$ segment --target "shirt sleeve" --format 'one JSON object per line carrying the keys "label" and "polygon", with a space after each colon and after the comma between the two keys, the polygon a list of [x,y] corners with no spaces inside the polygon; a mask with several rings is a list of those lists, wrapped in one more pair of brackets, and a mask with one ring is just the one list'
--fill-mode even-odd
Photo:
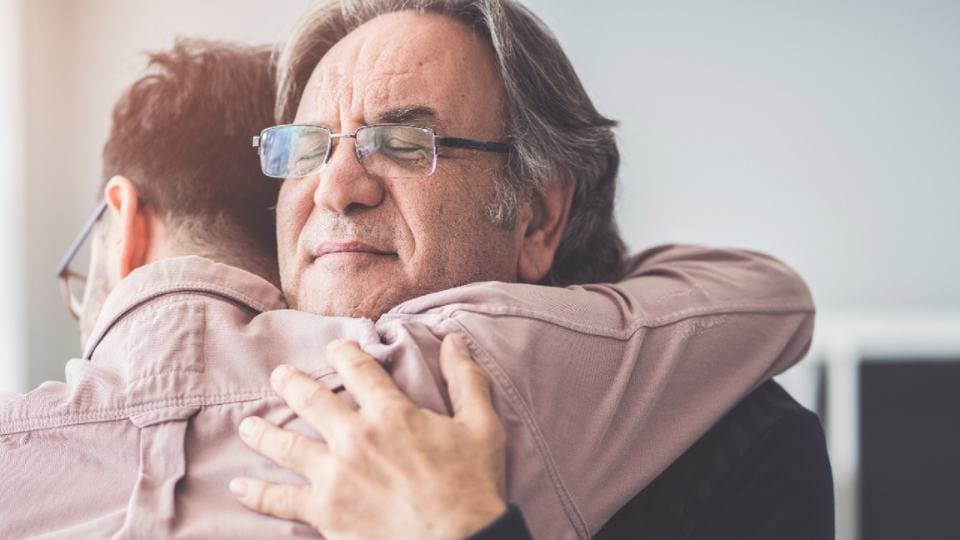
{"label": "shirt sleeve", "polygon": [[[665,246],[644,252],[629,261],[627,277],[619,284],[593,284],[561,288],[502,283],[481,283],[430,295],[401,305],[377,323],[389,342],[417,341],[421,361],[437,382],[437,389],[427,400],[445,400],[435,359],[442,336],[453,331],[462,332],[475,360],[491,375],[495,403],[508,435],[508,493],[521,506],[535,536],[556,530],[558,512],[563,512],[580,538],[594,534],[625,503],[654,479],[752,389],[800,360],[811,345],[814,309],[809,291],[798,275],[778,260],[757,252],[686,246]],[[403,380],[404,367],[415,364],[393,354],[402,389],[413,389],[422,372]],[[553,494],[545,496],[540,482],[549,482]]]}

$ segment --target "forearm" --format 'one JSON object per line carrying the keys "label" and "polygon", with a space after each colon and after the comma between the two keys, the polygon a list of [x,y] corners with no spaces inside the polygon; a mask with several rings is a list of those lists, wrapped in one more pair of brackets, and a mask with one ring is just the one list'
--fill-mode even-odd
{"label": "forearm", "polygon": [[513,473],[510,489],[522,504],[547,489],[559,500],[550,506],[539,500],[527,514],[532,528],[557,525],[555,515],[562,510],[578,533],[594,532],[617,508],[650,481],[750,390],[803,357],[812,335],[813,306],[804,283],[784,265],[768,257],[749,252],[695,248],[667,248],[646,253],[632,265],[629,277],[617,285],[592,285],[563,289],[507,284],[479,284],[426,297],[405,305],[377,323],[388,341],[386,353],[393,361],[400,386],[441,408],[440,392],[422,385],[423,376],[436,370],[429,363],[441,336],[453,330],[465,333],[476,361],[492,375],[497,408],[507,427]]}

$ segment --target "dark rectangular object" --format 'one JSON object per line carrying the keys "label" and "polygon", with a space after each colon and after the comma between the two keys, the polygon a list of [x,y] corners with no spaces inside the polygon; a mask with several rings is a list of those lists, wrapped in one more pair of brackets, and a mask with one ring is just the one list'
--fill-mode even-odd
{"label": "dark rectangular object", "polygon": [[860,537],[864,540],[919,538],[934,539],[960,539],[960,358],[952,361],[865,359],[860,366]]}

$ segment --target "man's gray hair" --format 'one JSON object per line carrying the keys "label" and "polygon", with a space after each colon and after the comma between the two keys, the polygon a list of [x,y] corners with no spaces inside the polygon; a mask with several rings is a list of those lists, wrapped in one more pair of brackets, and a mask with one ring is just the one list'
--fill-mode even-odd
{"label": "man's gray hair", "polygon": [[463,22],[491,43],[505,92],[504,140],[513,144],[515,149],[505,158],[499,176],[497,199],[490,211],[491,219],[503,226],[514,224],[519,203],[549,182],[570,180],[576,183],[569,219],[553,264],[542,283],[561,286],[578,283],[617,281],[622,277],[624,249],[613,215],[619,153],[612,129],[617,123],[599,114],[555,37],[539,18],[522,5],[511,0],[328,0],[320,2],[302,17],[278,59],[277,123],[290,123],[294,119],[302,93],[317,63],[336,42],[364,23],[380,15],[405,10],[440,13]]}

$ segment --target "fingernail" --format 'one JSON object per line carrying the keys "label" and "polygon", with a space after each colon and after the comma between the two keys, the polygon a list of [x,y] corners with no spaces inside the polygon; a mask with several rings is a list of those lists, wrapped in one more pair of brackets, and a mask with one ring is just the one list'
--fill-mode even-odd
{"label": "fingernail", "polygon": [[244,480],[237,478],[230,481],[229,486],[230,491],[238,498],[243,498],[246,496],[247,488],[247,484]]}
{"label": "fingernail", "polygon": [[453,333],[448,335],[456,351],[460,354],[464,356],[469,356],[469,352],[463,340],[462,336],[458,333]]}
{"label": "fingernail", "polygon": [[292,375],[294,371],[292,367],[285,364],[281,365],[274,369],[271,375],[271,380],[274,385],[281,385],[289,379]]}
{"label": "fingernail", "polygon": [[241,422],[239,426],[239,432],[241,436],[245,438],[252,439],[256,432],[257,427],[255,418],[248,417]]}

